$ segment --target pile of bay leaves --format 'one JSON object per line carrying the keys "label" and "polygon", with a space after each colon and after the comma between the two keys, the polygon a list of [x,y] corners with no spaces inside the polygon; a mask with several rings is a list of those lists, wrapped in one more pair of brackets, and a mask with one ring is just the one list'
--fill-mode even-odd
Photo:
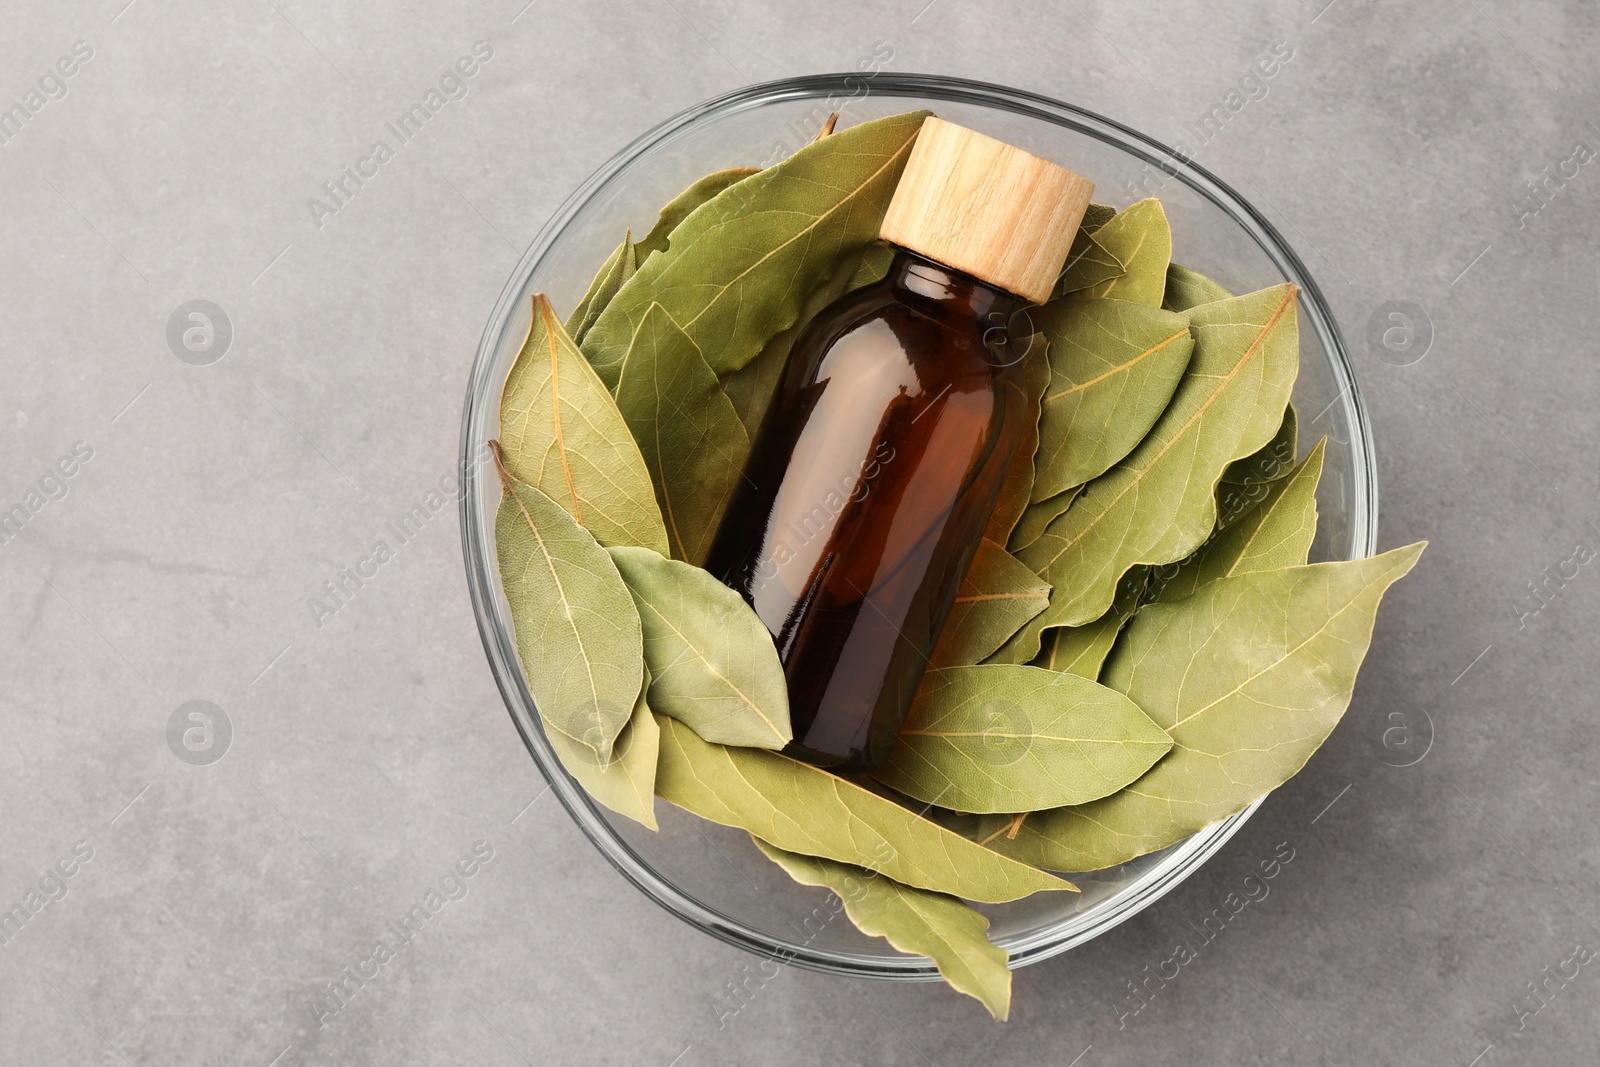
{"label": "pile of bay leaves", "polygon": [[1053,299],[1032,309],[1027,373],[1037,414],[890,761],[871,778],[845,778],[777,753],[791,738],[784,676],[769,632],[743,600],[699,567],[798,327],[839,294],[882,277],[891,254],[874,238],[924,111],[831,131],[773,168],[717,171],[682,192],[640,241],[627,234],[564,323],[544,296],[534,296],[530,332],[504,387],[496,462],[505,491],[496,522],[497,559],[526,679],[552,748],[597,802],[655,829],[654,797],[751,834],[761,849],[801,883],[832,888],[859,929],[933,960],[950,984],[1005,1018],[1011,997],[1006,951],[987,941],[988,919],[972,907],[1076,888],[1055,873],[1098,871],[1170,845],[1245,807],[1296,773],[1346,709],[1383,592],[1417,561],[1421,544],[1362,560],[1309,565],[1323,442],[1300,459],[1291,390],[1298,370],[1295,288],[1287,284],[1240,296],[1171,261],[1171,230],[1158,200],[1088,211]]}

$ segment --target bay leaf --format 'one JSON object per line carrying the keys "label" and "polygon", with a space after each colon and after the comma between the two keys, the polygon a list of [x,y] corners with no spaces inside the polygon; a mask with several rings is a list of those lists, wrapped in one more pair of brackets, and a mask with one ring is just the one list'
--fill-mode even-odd
{"label": "bay leaf", "polygon": [[668,248],[672,234],[691,213],[733,184],[759,172],[759,168],[747,167],[734,167],[711,173],[697,180],[661,209],[657,221],[643,239],[635,246],[639,263],[652,252],[665,252]]}
{"label": "bay leaf", "polygon": [[1218,506],[1217,531],[1224,529],[1239,519],[1266,496],[1271,483],[1286,477],[1294,471],[1298,444],[1297,435],[1297,416],[1292,403],[1287,406],[1277,434],[1265,445],[1249,456],[1229,464],[1217,486],[1215,494]]}
{"label": "bay leaf", "polygon": [[913,799],[954,810],[977,813],[1010,813],[1081,804],[1104,797],[1136,780],[1172,747],[1172,740],[1129,697],[1081,676],[1022,665],[987,664],[932,670],[925,677],[888,761],[874,773],[878,780]]}
{"label": "bay leaf", "polygon": [[1237,574],[1305,565],[1315,535],[1317,515],[1315,492],[1322,468],[1326,438],[1322,439],[1288,477],[1252,487],[1262,495],[1237,521],[1216,531],[1192,556],[1169,568],[1157,569],[1153,600],[1171,601],[1190,595],[1206,583]]}
{"label": "bay leaf", "polygon": [[659,748],[659,730],[642,691],[629,721],[616,739],[609,762],[603,766],[594,750],[555,730],[546,731],[546,735],[564,768],[598,803],[653,830],[659,829],[654,812],[654,785]]}
{"label": "bay leaf", "polygon": [[1016,551],[1017,557],[1052,584],[1051,605],[1025,627],[1039,632],[1056,625],[1080,625],[1102,616],[1111,605],[1119,579],[1136,563],[1158,565],[1182,559],[1205,541],[1219,514],[1213,493],[1228,463],[1263,446],[1277,429],[1299,366],[1294,287],[1286,283],[1260,292],[1204,305],[1189,312],[1196,346],[1174,397],[1148,436],[1119,465],[1087,485],[1078,500],[1055,520],[1036,541]]}
{"label": "bay leaf", "polygon": [[844,291],[848,292],[882,280],[887,275],[895,254],[895,249],[882,241],[875,241],[867,246],[862,252],[856,269],[850,278]]}
{"label": "bay leaf", "polygon": [[1058,300],[1035,311],[1035,319],[1048,344],[1051,379],[1043,398],[1032,500],[1038,502],[1098,477],[1127,455],[1147,435],[1170,402],[1188,364],[1194,343],[1184,316],[1120,299]]}
{"label": "bay leaf", "polygon": [[1117,214],[1117,209],[1110,205],[1095,203],[1090,203],[1086,208],[1083,218],[1080,224],[1080,229],[1092,234]]}
{"label": "bay leaf", "polygon": [[610,394],[567,335],[545,295],[535,293],[529,333],[508,375],[501,398],[499,443],[503,462],[512,476],[538,488],[560,504],[603,545],[638,545],[665,551],[668,539],[642,455]]}
{"label": "bay leaf", "polygon": [[1013,633],[1047,605],[1050,586],[993,540],[981,540],[971,565],[959,586],[955,601],[929,659],[934,668],[978,663],[991,654]]}
{"label": "bay leaf", "polygon": [[696,564],[703,560],[727,501],[741,473],[750,440],[731,402],[692,342],[659,304],[653,304],[645,315],[620,368],[614,399],[640,450],[664,519],[672,556]]}
{"label": "bay leaf", "polygon": [[1134,567],[1121,579],[1115,599],[1104,616],[1085,625],[1057,627],[1045,631],[1042,636],[1040,654],[1031,662],[1036,666],[1072,674],[1091,679],[1098,679],[1104,662],[1122,629],[1141,604],[1150,576],[1148,567]]}
{"label": "bay leaf", "polygon": [[761,423],[770,404],[787,362],[788,355],[799,327],[794,327],[774,338],[765,350],[748,364],[722,379],[723,391],[745,431],[747,441],[753,442],[758,434]]}
{"label": "bay leaf", "polygon": [[502,584],[510,610],[518,655],[534,702],[547,728],[595,751],[599,767],[610,764],[614,741],[633,715],[644,680],[641,623],[631,595],[606,550],[562,506],[533,485],[516,479],[502,467],[503,498],[496,517],[495,542]]}
{"label": "bay leaf", "polygon": [[633,598],[642,620],[645,662],[650,674],[648,695],[652,710],[685,723],[707,742],[779,750],[791,740],[786,679],[769,630],[741,596],[704,570],[647,549],[620,546],[609,551]]}
{"label": "bay leaf", "polygon": [[1013,530],[1007,545],[1008,549],[1015,553],[1038,541],[1053,521],[1069,508],[1083,489],[1080,484],[1039,502],[1028,504]]}
{"label": "bay leaf", "polygon": [[1122,273],[1082,291],[1080,295],[1096,298],[1112,297],[1159,308],[1166,289],[1166,274],[1171,255],[1171,236],[1169,224],[1160,201],[1154,198],[1146,198],[1121,211],[1093,231],[1094,240],[1124,266]]}
{"label": "bay leaf", "polygon": [[[723,377],[724,390],[745,427],[748,438],[753,441],[773,396],[793,345],[802,331],[815,315],[844,294],[858,287],[856,279],[867,264],[867,249],[857,249],[840,255],[824,281],[806,296],[794,324],[773,336],[749,363]],[[887,270],[887,260],[881,266]]]}
{"label": "bay leaf", "polygon": [[1205,303],[1231,298],[1234,294],[1204,275],[1175,263],[1169,263],[1167,270],[1163,306],[1173,311],[1182,312]]}
{"label": "bay leaf", "polygon": [[1103,683],[1126,694],[1173,737],[1174,748],[1136,783],[1100,801],[1031,814],[1013,840],[1003,837],[1010,821],[992,816],[974,822],[970,831],[1002,854],[1051,870],[1086,871],[1112,866],[1167,846],[1241,810],[1294,775],[1322,743],[1348,706],[1358,670],[1369,646],[1376,612],[1385,590],[1412,568],[1425,545],[1418,543],[1366,559],[1308,565],[1217,579],[1183,600],[1147,605],[1135,616],[1102,672]]}
{"label": "bay leaf", "polygon": [[1010,953],[988,941],[989,919],[955,897],[907,886],[862,867],[789,852],[753,837],[757,847],[799,883],[827,888],[839,898],[851,922],[866,935],[884,938],[898,951],[929,957],[952,988],[980,1000],[996,1020],[1004,1021],[1009,1013],[1011,978],[1007,965]]}
{"label": "bay leaf", "polygon": [[1053,292],[1053,296],[1059,296],[1093,287],[1121,276],[1125,271],[1124,265],[1086,229],[1080,227],[1071,246],[1061,275]]}
{"label": "bay leaf", "polygon": [[585,340],[583,350],[604,381],[614,386],[634,337],[651,305],[658,302],[696,345],[716,376],[726,375],[748,363],[773,336],[794,324],[806,297],[821,283],[842,253],[862,248],[875,239],[889,201],[926,112],[917,111],[861,123],[803,147],[782,163],[734,183],[683,220],[666,252],[650,255],[605,309]]}
{"label": "bay leaf", "polygon": [[637,262],[641,255],[632,240],[631,230],[626,233],[623,241],[604,261],[585,294],[566,322],[566,328],[575,344],[579,344],[601,311],[629,277],[636,271]]}
{"label": "bay leaf", "polygon": [[820,768],[763,750],[712,745],[672,718],[658,717],[662,737],[656,784],[658,796],[705,819],[744,830],[787,851],[870,867],[901,883],[970,900],[1001,904],[1045,890],[1076,890],[1070,883],[999,855],[872,792]]}
{"label": "bay leaf", "polygon": [[692,211],[738,180],[759,172],[758,168],[736,167],[714,172],[696,181],[661,209],[656,222],[642,241],[632,242],[630,230],[622,242],[605,261],[582,300],[567,321],[567,328],[575,343],[581,344],[588,331],[623,283],[635,273],[638,265],[651,252],[664,251],[668,246],[671,233]]}
{"label": "bay leaf", "polygon": [[1298,428],[1296,411],[1292,403],[1286,406],[1279,428],[1272,439],[1254,453],[1229,465],[1224,472],[1222,481],[1238,484],[1262,483],[1285,477],[1294,469],[1298,452]]}
{"label": "bay leaf", "polygon": [[984,536],[1001,547],[1005,545],[1028,505],[1035,477],[1035,462],[1040,439],[1040,421],[1042,398],[1050,380],[1048,341],[1035,330],[1027,341],[1030,350],[1023,357],[1023,432],[996,499]]}

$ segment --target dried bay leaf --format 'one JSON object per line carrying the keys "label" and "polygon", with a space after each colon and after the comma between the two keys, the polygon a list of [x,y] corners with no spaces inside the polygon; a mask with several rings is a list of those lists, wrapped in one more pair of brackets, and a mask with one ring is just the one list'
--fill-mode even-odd
{"label": "dried bay leaf", "polygon": [[1094,240],[1123,266],[1123,273],[1084,290],[1078,295],[1099,298],[1111,297],[1160,308],[1166,287],[1166,274],[1171,255],[1171,236],[1170,227],[1160,201],[1154,198],[1146,198],[1119,212],[1093,231]]}
{"label": "dried bay leaf", "polygon": [[1172,573],[1156,583],[1152,600],[1171,601],[1190,595],[1206,583],[1231,575],[1305,565],[1315,534],[1317,515],[1315,492],[1322,468],[1325,437],[1288,477],[1251,487],[1262,495],[1233,523],[1220,529],[1190,557],[1169,569]]}
{"label": "dried bay leaf", "polygon": [[535,293],[529,333],[511,369],[501,397],[499,442],[503,463],[512,476],[546,492],[604,545],[638,545],[665,551],[668,539],[641,452],[608,391],[563,329],[546,296]]}
{"label": "dried bay leaf", "polygon": [[791,740],[786,680],[769,630],[739,594],[702,569],[646,549],[620,546],[609,551],[632,596],[642,620],[645,662],[650,674],[648,695],[652,710],[685,723],[706,741],[779,750]]}
{"label": "dried bay leaf", "polygon": [[959,588],[955,601],[929,660],[934,668],[978,663],[991,654],[1013,633],[1047,605],[1050,586],[998,544],[986,538],[981,541],[972,562]]}
{"label": "dried bay leaf", "polygon": [[882,937],[901,952],[926,956],[933,961],[952,988],[980,1000],[997,1021],[1008,1017],[1011,985],[1007,951],[988,942],[989,919],[956,897],[909,887],[865,868],[785,851],[754,837],[757,847],[799,883],[827,888],[837,895],[853,925],[870,936]]}
{"label": "dried bay leaf", "polygon": [[607,306],[585,340],[583,350],[604,381],[614,386],[635,333],[652,303],[658,303],[698,346],[706,362],[719,377],[748,364],[773,336],[794,324],[806,297],[822,282],[841,254],[864,247],[875,239],[890,198],[926,112],[918,111],[865,122],[809,144],[781,163],[731,185],[683,220],[666,252],[650,255]]}
{"label": "dried bay leaf", "polygon": [[561,505],[534,486],[513,477],[502,467],[503,498],[496,518],[495,538],[500,575],[512,618],[516,646],[531,695],[546,726],[594,752],[599,767],[611,762],[613,744],[634,714],[644,679],[641,623],[631,595],[606,550]]}
{"label": "dried bay leaf", "polygon": [[847,292],[881,280],[886,277],[893,260],[895,252],[893,247],[880,241],[875,241],[867,246],[862,252],[859,262],[846,287]]}
{"label": "dried bay leaf", "polygon": [[614,399],[642,454],[665,522],[672,556],[696,564],[703,560],[731,491],[740,476],[750,442],[736,411],[694,344],[659,304],[653,304],[645,315],[620,368]]}
{"label": "dried bay leaf", "polygon": [[1188,364],[1194,343],[1184,316],[1120,299],[1058,300],[1033,312],[1047,343],[1052,379],[1043,397],[1032,499],[1036,503],[1100,476],[1128,454],[1147,435],[1169,403]]}
{"label": "dried bay leaf", "polygon": [[646,235],[636,246],[637,259],[641,264],[651,252],[664,252],[669,248],[671,235],[691,213],[733,184],[759,172],[759,168],[745,167],[734,167],[711,173],[696,181],[661,209],[657,221]]}
{"label": "dried bay leaf", "polygon": [[1122,262],[1086,230],[1080,227],[1067,254],[1067,260],[1051,296],[1062,296],[1109,282],[1114,278],[1120,278],[1125,272]]}
{"label": "dried bay leaf", "polygon": [[858,287],[855,279],[866,264],[865,250],[857,250],[842,255],[824,280],[805,300],[794,324],[773,336],[751,362],[723,377],[724,389],[746,429],[747,436],[753,441],[775,391],[793,345],[800,333],[815,315],[845,293]]}
{"label": "dried bay leaf", "polygon": [[1032,661],[1033,665],[1097,680],[1105,660],[1122,629],[1141,604],[1150,578],[1149,568],[1135,566],[1121,579],[1115,599],[1105,615],[1095,621],[1076,627],[1057,627],[1044,631],[1039,656]]}
{"label": "dried bay leaf", "polygon": [[1085,228],[1080,227],[1068,254],[1063,270],[1052,295],[1057,297],[1108,282],[1126,272],[1123,263]]}
{"label": "dried bay leaf", "polygon": [[1117,209],[1113,206],[1091,202],[1086,208],[1079,229],[1092,234],[1117,214]]}
{"label": "dried bay leaf", "polygon": [[1068,509],[1083,489],[1080,484],[1039,502],[1028,504],[1020,520],[1016,523],[1007,545],[1009,550],[1016,553],[1037,541],[1044,533],[1051,523]]}
{"label": "dried bay leaf", "polygon": [[1023,431],[1011,463],[999,490],[984,536],[1003,547],[1027,508],[1035,477],[1036,455],[1040,440],[1040,421],[1042,398],[1051,378],[1047,343],[1041,334],[1034,333],[1027,342],[1032,348],[1023,358],[1023,390],[1024,412],[1022,418]]}
{"label": "dried bay leaf", "polygon": [[724,392],[745,430],[747,441],[754,442],[787,362],[787,358],[799,327],[793,327],[775,337],[764,351],[745,366],[725,377],[722,382]]}
{"label": "dried bay leaf", "polygon": [[672,718],[657,717],[662,736],[656,783],[658,796],[710,821],[742,829],[784,850],[869,867],[901,883],[970,900],[1001,904],[1045,890],[1076,890],[1070,883],[995,853],[872,792],[824,770],[769,751],[712,745]]}
{"label": "dried bay leaf", "polygon": [[574,741],[558,731],[548,730],[546,735],[564,768],[599,803],[654,830],[659,829],[654,812],[654,785],[659,749],[659,729],[642,692],[632,715],[616,740],[609,763],[602,766],[595,752],[587,746]]}
{"label": "dried bay leaf", "polygon": [[1129,697],[1081,676],[1019,665],[987,664],[934,670],[926,676],[887,763],[875,772],[876,779],[911,798],[953,810],[977,813],[1009,813],[1081,804],[1107,796],[1138,778],[1172,747],[1172,740]]}
{"label": "dried bay leaf", "polygon": [[582,299],[567,320],[566,327],[574,343],[579,344],[603,308],[614,296],[621,286],[637,270],[637,262],[642,254],[631,240],[631,230],[626,233],[623,241],[603,263]]}
{"label": "dried bay leaf", "polygon": [[1234,295],[1219,284],[1204,275],[1175,263],[1170,263],[1167,268],[1165,293],[1162,306],[1176,312],[1183,312],[1199,305],[1229,298]]}
{"label": "dried bay leaf", "polygon": [[604,262],[585,295],[567,322],[567,328],[575,343],[580,345],[598,317],[623,284],[632,276],[648,254],[666,250],[672,233],[691,212],[735,182],[759,172],[759,168],[735,167],[710,174],[696,181],[661,209],[656,222],[642,241],[632,242],[630,230],[622,242]]}
{"label": "dried bay leaf", "polygon": [[1020,559],[1052,584],[1051,605],[1024,628],[1039,632],[1057,625],[1081,625],[1102,616],[1111,605],[1119,579],[1135,564],[1165,564],[1184,558],[1209,536],[1219,514],[1213,493],[1228,463],[1265,445],[1277,429],[1299,366],[1293,285],[1285,284],[1252,294],[1204,305],[1190,312],[1195,349],[1174,397],[1152,431],[1123,461],[1085,487],[1080,497],[1032,543],[1015,551]]}
{"label": "dried bay leaf", "polygon": [[1294,468],[1298,451],[1298,420],[1296,411],[1292,403],[1286,406],[1278,431],[1268,443],[1249,456],[1231,463],[1224,472],[1222,481],[1241,485],[1256,484],[1271,481],[1287,476]]}
{"label": "dried bay leaf", "polygon": [[1367,559],[1302,566],[1217,579],[1180,601],[1147,605],[1135,616],[1102,672],[1103,683],[1126,694],[1173,737],[1174,748],[1137,782],[1100,801],[1031,814],[1013,840],[1003,836],[1008,820],[992,817],[974,821],[969,830],[1000,853],[1050,870],[1085,871],[1113,866],[1174,843],[1247,806],[1294,775],[1322,743],[1348,705],[1359,668],[1369,646],[1376,610],[1386,589],[1411,569],[1425,546],[1418,543]]}

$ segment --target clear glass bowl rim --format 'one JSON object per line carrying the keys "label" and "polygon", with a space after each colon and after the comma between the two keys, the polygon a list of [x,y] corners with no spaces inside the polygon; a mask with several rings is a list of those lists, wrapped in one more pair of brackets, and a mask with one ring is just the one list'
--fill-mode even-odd
{"label": "clear glass bowl rim", "polygon": [[[583,204],[601,192],[639,156],[685,129],[717,116],[785,99],[821,99],[847,93],[868,77],[854,71],[780,79],[743,87],[694,105],[643,133],[594,172],[554,212],[517,264],[491,313],[473,365],[464,408],[461,445],[461,518],[464,557],[473,609],[493,675],[526,747],[565,809],[598,850],[629,882],[672,914],[719,939],[760,955],[825,972],[882,979],[930,981],[940,977],[932,962],[922,957],[844,953],[774,938],[708,906],[661,876],[613,831],[593,800],[564,772],[539,727],[536,712],[523,687],[512,632],[495,608],[492,525],[485,521],[481,493],[499,482],[479,477],[478,444],[489,436],[483,423],[499,383],[493,374],[495,351],[518,294]],[[1059,125],[1113,145],[1157,167],[1232,216],[1287,279],[1301,288],[1302,330],[1309,326],[1317,335],[1344,390],[1340,397],[1351,432],[1353,498],[1349,505],[1351,537],[1347,559],[1372,555],[1377,541],[1377,488],[1371,427],[1347,351],[1320,288],[1283,236],[1230,186],[1160,142],[1109,118],[1035,93],[985,82],[938,75],[880,72],[869,77],[873,95],[912,96],[998,108]],[[1098,905],[1022,937],[1001,940],[1014,969],[1058,955],[1113,928],[1164,896],[1217,851],[1260,806],[1261,801],[1195,834],[1166,853],[1158,863]]]}

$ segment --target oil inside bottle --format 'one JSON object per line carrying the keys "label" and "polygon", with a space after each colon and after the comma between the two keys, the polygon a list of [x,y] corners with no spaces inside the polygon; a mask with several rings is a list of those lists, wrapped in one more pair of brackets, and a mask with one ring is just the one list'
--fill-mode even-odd
{"label": "oil inside bottle", "polygon": [[905,249],[898,249],[885,280],[847,295],[814,318],[797,341],[704,566],[747,598],[773,634],[787,675],[794,740],[785,752],[797,758],[845,771],[869,770],[886,759],[990,515],[1018,442],[1026,407],[1021,368],[1027,338],[1013,342],[1010,321],[1021,302],[1016,296]]}

